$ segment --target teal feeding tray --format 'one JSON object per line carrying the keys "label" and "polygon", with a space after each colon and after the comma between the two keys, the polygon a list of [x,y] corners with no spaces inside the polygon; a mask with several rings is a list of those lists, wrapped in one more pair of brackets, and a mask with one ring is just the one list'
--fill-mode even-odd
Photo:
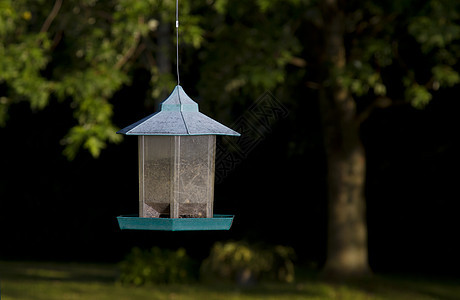
{"label": "teal feeding tray", "polygon": [[214,214],[214,218],[147,218],[139,217],[136,215],[126,215],[117,217],[119,226],[121,230],[147,230],[170,231],[190,231],[213,230],[229,230],[232,224],[234,216],[232,215],[222,215]]}

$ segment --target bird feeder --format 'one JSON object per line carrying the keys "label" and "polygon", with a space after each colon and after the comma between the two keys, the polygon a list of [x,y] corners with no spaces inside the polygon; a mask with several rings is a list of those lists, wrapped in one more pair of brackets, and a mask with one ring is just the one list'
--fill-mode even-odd
{"label": "bird feeder", "polygon": [[177,85],[169,97],[161,103],[161,110],[117,132],[121,134],[138,136],[139,182],[139,216],[119,216],[118,221],[121,229],[142,230],[229,230],[234,216],[213,214],[214,192],[214,180],[216,149],[216,135],[240,136],[240,134],[199,112],[198,105],[184,91],[181,86]]}

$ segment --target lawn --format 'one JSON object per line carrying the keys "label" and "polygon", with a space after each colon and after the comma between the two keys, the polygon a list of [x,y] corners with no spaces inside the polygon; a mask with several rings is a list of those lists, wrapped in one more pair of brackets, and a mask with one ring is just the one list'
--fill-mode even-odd
{"label": "lawn", "polygon": [[113,265],[80,264],[72,263],[68,264],[35,262],[0,262],[0,276],[1,300],[93,300],[170,299],[204,299],[208,300],[217,299],[278,299],[339,299],[344,300],[377,299],[400,300],[415,299],[419,300],[432,299],[449,300],[460,299],[460,281],[450,280],[441,280],[417,279],[405,277],[375,275],[372,279],[339,284],[328,283],[320,280],[311,275],[298,276],[297,281],[292,284],[263,284],[256,286],[243,288],[228,284],[211,285],[209,284],[167,285],[140,287],[126,286],[116,283],[117,273],[117,268]]}

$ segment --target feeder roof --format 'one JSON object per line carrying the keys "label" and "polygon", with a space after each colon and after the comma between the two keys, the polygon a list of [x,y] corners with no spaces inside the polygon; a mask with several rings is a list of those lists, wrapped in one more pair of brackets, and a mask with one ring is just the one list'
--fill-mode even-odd
{"label": "feeder roof", "polygon": [[161,107],[160,111],[136,122],[120,130],[117,133],[128,135],[224,135],[239,136],[239,133],[225,126],[205,115],[199,112],[198,104],[191,99],[184,91],[180,85],[177,85],[169,97],[161,103]]}

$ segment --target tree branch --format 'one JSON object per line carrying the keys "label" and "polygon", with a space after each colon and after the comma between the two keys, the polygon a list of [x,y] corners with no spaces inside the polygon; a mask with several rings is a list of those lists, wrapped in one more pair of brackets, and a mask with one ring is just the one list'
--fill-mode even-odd
{"label": "tree branch", "polygon": [[121,59],[116,63],[115,67],[116,69],[120,69],[132,56],[135,52],[138,46],[139,41],[141,36],[139,32],[135,34],[135,38],[134,43]]}
{"label": "tree branch", "polygon": [[41,28],[40,33],[42,33],[47,32],[51,24],[57,15],[62,5],[63,0],[56,0],[56,1],[50,13],[43,24]]}
{"label": "tree branch", "polygon": [[[139,31],[135,32],[134,42],[133,44],[128,50],[122,58],[116,63],[115,68],[118,69],[122,68],[124,64],[128,63],[127,62],[133,55],[136,51],[138,47],[139,42],[141,37],[141,33],[142,32]],[[138,19],[138,24],[140,25],[144,23],[144,17],[140,16]]]}
{"label": "tree branch", "polygon": [[290,60],[289,62],[290,64],[300,68],[303,68],[307,66],[308,64],[306,60],[302,58],[293,56]]}
{"label": "tree branch", "polygon": [[360,124],[366,120],[367,120],[371,113],[376,109],[381,108],[379,109],[384,109],[390,107],[395,107],[409,104],[406,101],[398,99],[399,100],[394,100],[384,96],[379,96],[381,97],[378,97],[368,106],[361,112],[357,115],[357,120],[358,124]]}
{"label": "tree branch", "polygon": [[357,120],[358,124],[360,124],[366,120],[376,108],[383,108],[391,106],[392,101],[390,98],[386,97],[378,97],[369,105],[361,112],[357,115]]}

